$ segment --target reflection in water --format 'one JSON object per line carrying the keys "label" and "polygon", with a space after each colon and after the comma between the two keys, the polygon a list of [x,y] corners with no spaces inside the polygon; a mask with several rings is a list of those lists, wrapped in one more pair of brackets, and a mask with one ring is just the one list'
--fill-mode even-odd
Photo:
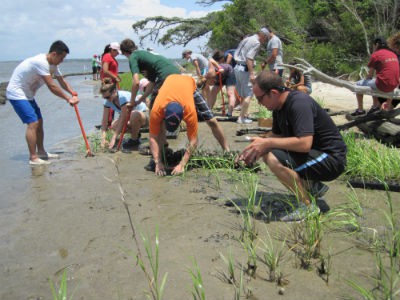
{"label": "reflection in water", "polygon": [[48,165],[37,165],[35,166],[31,166],[31,168],[32,178],[37,177],[39,177],[46,173],[48,170]]}

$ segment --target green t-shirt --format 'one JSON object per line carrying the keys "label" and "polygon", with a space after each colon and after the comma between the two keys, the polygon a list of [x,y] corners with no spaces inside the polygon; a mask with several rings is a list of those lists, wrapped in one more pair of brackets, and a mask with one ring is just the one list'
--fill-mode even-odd
{"label": "green t-shirt", "polygon": [[156,82],[164,81],[167,76],[173,74],[180,74],[179,69],[168,59],[162,56],[157,54],[153,54],[147,51],[143,50],[136,50],[130,55],[129,59],[129,63],[132,74],[139,73],[145,74],[145,76],[149,81]]}

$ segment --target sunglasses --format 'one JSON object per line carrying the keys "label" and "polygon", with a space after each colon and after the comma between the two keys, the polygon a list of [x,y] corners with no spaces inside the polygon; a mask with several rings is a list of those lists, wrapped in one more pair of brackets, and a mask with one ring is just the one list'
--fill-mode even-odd
{"label": "sunglasses", "polygon": [[262,94],[263,95],[257,96],[255,94],[256,100],[257,98],[258,103],[261,103],[264,97],[268,92],[269,94],[269,91]]}

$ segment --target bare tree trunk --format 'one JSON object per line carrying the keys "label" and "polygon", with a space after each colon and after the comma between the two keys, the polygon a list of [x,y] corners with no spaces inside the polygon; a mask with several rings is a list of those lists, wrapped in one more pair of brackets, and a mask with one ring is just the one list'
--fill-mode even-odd
{"label": "bare tree trunk", "polygon": [[[340,3],[353,15],[357,22],[361,25],[365,41],[366,45],[366,49],[369,56],[371,54],[370,51],[369,39],[368,36],[367,31],[361,18],[358,14],[355,6],[353,1],[351,0],[340,0]],[[349,3],[349,4],[347,3],[348,1]]]}

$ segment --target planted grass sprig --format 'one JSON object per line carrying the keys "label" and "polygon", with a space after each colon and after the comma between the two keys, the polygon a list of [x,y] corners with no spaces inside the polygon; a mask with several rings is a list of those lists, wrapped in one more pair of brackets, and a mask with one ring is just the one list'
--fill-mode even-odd
{"label": "planted grass sprig", "polygon": [[[118,178],[118,186],[120,193],[122,202],[126,211],[128,216],[129,222],[132,232],[132,237],[135,243],[137,253],[136,257],[141,268],[145,276],[149,286],[149,293],[146,295],[150,298],[154,300],[160,300],[162,296],[164,290],[167,277],[167,273],[165,273],[160,283],[159,278],[159,248],[158,229],[156,229],[155,249],[155,253],[153,256],[153,250],[148,238],[142,234],[141,235],[142,240],[145,247],[146,252],[148,261],[150,265],[150,272],[148,268],[145,263],[144,257],[142,253],[140,245],[134,224],[132,216],[130,212],[129,207],[126,200],[126,194],[122,186],[121,181],[119,176],[120,172],[117,162],[113,158],[108,158],[113,164],[116,171],[116,178]],[[112,180],[104,176],[105,180],[112,182]]]}
{"label": "planted grass sprig", "polygon": [[373,276],[367,276],[373,280],[374,285],[374,289],[368,289],[353,280],[348,280],[347,282],[355,291],[366,299],[397,299],[400,295],[400,227],[399,216],[394,212],[391,195],[388,191],[388,188],[386,184],[386,202],[388,210],[384,212],[387,226],[385,232],[382,234],[375,234],[374,239],[371,244],[375,246],[370,248],[374,253],[376,272]]}
{"label": "planted grass sprig", "polygon": [[291,225],[289,237],[287,240],[287,244],[289,248],[293,251],[300,262],[300,267],[304,269],[310,269],[312,260],[320,257],[321,253],[321,244],[323,236],[323,230],[322,226],[321,217],[318,213],[307,217],[300,223],[296,223]]}
{"label": "planted grass sprig", "polygon": [[343,205],[339,205],[325,214],[322,220],[323,225],[328,229],[332,231],[342,231],[347,232],[351,234],[361,231],[361,226],[360,219],[363,215],[363,209],[360,201],[356,192],[354,188],[350,186],[351,190],[347,193],[347,197],[348,201]]}
{"label": "planted grass sprig", "polygon": [[[102,148],[101,145],[101,134],[99,131],[95,131],[97,132],[92,133],[87,136],[90,146],[90,148],[93,153],[97,153],[105,150],[109,148]],[[112,130],[107,130],[106,133],[106,140],[108,143],[111,139],[113,134]],[[86,152],[86,147],[83,138],[82,139],[80,145],[80,151],[82,152]]]}
{"label": "planted grass sprig", "polygon": [[261,242],[260,248],[262,252],[261,260],[267,267],[269,276],[268,280],[272,282],[276,281],[277,282],[281,282],[282,277],[282,273],[280,270],[280,264],[282,261],[286,252],[285,250],[286,246],[286,240],[283,240],[280,245],[276,246],[275,247],[274,242],[271,237],[268,230],[266,230],[267,234],[265,239],[259,238]]}
{"label": "planted grass sprig", "polygon": [[56,291],[56,287],[55,285],[49,277],[49,280],[48,278],[51,289],[53,300],[66,300],[67,298],[67,273],[65,269],[62,274],[62,276],[59,289],[58,288],[58,292]]}
{"label": "planted grass sprig", "polygon": [[[150,295],[154,299],[160,300],[162,297],[167,279],[168,273],[165,273],[161,281],[159,275],[159,246],[158,229],[156,229],[155,244],[155,250],[153,254],[153,248],[151,244],[150,239],[142,234],[141,235],[142,240],[144,245],[147,256],[147,260],[150,266],[152,276],[150,284],[150,290],[148,296],[150,299]],[[143,259],[141,256],[138,256],[138,262],[143,272],[147,272],[147,268]]]}
{"label": "planted grass sprig", "polygon": [[59,289],[58,287],[58,291],[55,290],[57,289],[56,285],[50,278],[48,279],[50,286],[52,294],[53,300],[68,300],[66,299],[72,300],[73,298],[74,291],[72,292],[70,297],[68,299],[67,296],[67,269],[64,269],[61,279]]}
{"label": "planted grass sprig", "polygon": [[191,277],[192,281],[192,286],[191,293],[193,297],[194,300],[204,300],[206,299],[205,295],[205,291],[201,274],[200,269],[195,259],[193,259],[193,264],[194,270],[189,269],[189,273]]}

